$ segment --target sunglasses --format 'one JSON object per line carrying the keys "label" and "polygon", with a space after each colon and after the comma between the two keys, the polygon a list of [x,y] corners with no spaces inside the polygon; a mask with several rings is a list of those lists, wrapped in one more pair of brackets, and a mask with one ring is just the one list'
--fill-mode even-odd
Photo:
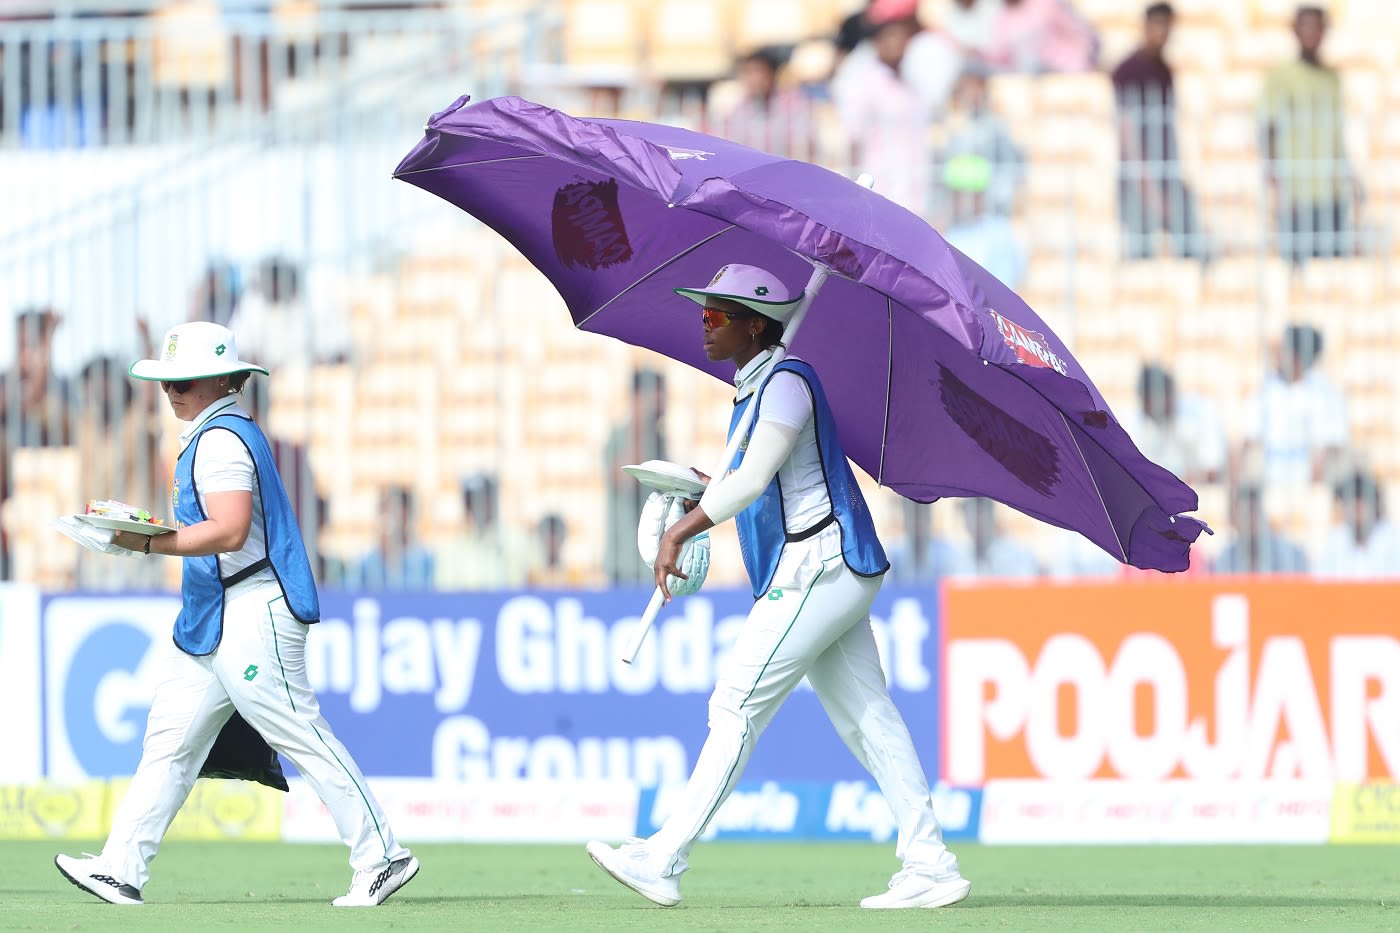
{"label": "sunglasses", "polygon": [[190,390],[195,380],[187,379],[188,380],[168,381],[161,381],[160,385],[164,391],[168,393],[173,392],[177,394],[182,394]]}
{"label": "sunglasses", "polygon": [[724,326],[735,319],[754,317],[754,314],[748,313],[731,312],[709,307],[702,307],[702,324],[711,329],[716,329]]}

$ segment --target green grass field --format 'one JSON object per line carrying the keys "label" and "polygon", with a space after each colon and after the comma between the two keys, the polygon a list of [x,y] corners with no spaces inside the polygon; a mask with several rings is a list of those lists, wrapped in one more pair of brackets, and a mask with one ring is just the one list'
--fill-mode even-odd
{"label": "green grass field", "polygon": [[112,908],[71,885],[51,864],[55,852],[93,851],[93,845],[0,842],[0,930],[63,931],[320,930],[486,931],[527,930],[689,931],[938,929],[951,931],[1313,930],[1400,930],[1400,854],[1388,847],[1066,847],[1020,848],[958,845],[964,873],[974,884],[971,898],[957,907],[929,911],[861,911],[859,898],[880,891],[896,865],[889,844],[703,844],[694,852],[681,906],[669,910],[653,907],[596,870],[580,846],[433,845],[414,848],[424,865],[417,879],[378,910],[336,910],[327,902],[345,889],[350,874],[339,846],[171,842],[163,848],[141,908]]}

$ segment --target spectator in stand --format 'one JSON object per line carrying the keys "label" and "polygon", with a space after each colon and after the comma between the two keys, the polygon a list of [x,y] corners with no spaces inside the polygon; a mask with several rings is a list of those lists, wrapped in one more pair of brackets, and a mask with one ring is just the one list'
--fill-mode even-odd
{"label": "spectator in stand", "polygon": [[1004,120],[990,109],[986,66],[971,62],[961,74],[955,87],[949,117],[946,122],[947,136],[944,146],[944,163],[963,155],[981,156],[990,162],[991,176],[985,194],[987,211],[1009,216],[1014,212],[1025,179],[1025,157]]}
{"label": "spectator in stand", "polygon": [[1295,324],[1287,326],[1276,352],[1277,370],[1265,379],[1259,394],[1248,402],[1246,410],[1252,417],[1245,427],[1239,470],[1246,477],[1260,476],[1267,494],[1288,494],[1315,482],[1333,482],[1350,440],[1344,394],[1318,367],[1324,346],[1321,333],[1311,325]]}
{"label": "spectator in stand", "polygon": [[603,565],[607,579],[613,584],[642,586],[652,584],[653,573],[640,557],[636,541],[636,526],[649,490],[620,468],[626,465],[639,464],[652,459],[666,460],[665,409],[666,393],[664,379],[660,373],[649,369],[638,369],[633,373],[629,417],[612,429],[604,450],[604,480],[607,490],[607,530],[604,544]]}
{"label": "spectator in stand", "polygon": [[[20,311],[15,319],[15,362],[12,369],[0,375],[0,503],[11,495],[10,459],[13,450],[22,447],[62,447],[70,444],[72,435],[70,419],[71,389],[67,380],[55,374],[52,363],[54,334],[61,322],[61,316],[51,308],[31,308]],[[0,579],[11,579],[9,546],[4,530],[0,524]]]}
{"label": "spectator in stand", "polygon": [[192,294],[189,321],[206,321],[227,326],[238,306],[242,293],[241,275],[236,265],[225,260],[215,259],[209,261]]}
{"label": "spectator in stand", "polygon": [[950,221],[942,233],[948,242],[1014,291],[1019,289],[1025,278],[1029,254],[1006,216],[989,210],[986,193],[993,176],[992,164],[982,156],[969,154],[954,157],[944,166],[943,181],[950,204]]}
{"label": "spectator in stand", "polygon": [[1191,484],[1219,482],[1225,478],[1228,455],[1224,426],[1214,407],[1204,399],[1178,390],[1173,374],[1160,364],[1146,362],[1140,370],[1137,391],[1139,407],[1129,412],[1122,422],[1124,428],[1144,455]]}
{"label": "spectator in stand", "polygon": [[737,61],[736,76],[743,94],[732,107],[717,116],[709,133],[764,151],[807,161],[815,160],[815,134],[814,115],[809,100],[795,89],[780,87],[781,58],[773,49],[760,49],[744,56]]}
{"label": "spectator in stand", "polygon": [[1322,578],[1365,579],[1394,577],[1400,574],[1400,533],[1386,518],[1382,493],[1375,479],[1366,472],[1357,470],[1343,477],[1334,487],[1334,497],[1341,519],[1328,533],[1319,549],[1315,575]]}
{"label": "spectator in stand", "polygon": [[852,12],[841,20],[833,40],[836,50],[837,66],[869,37],[872,27],[869,17],[869,12],[875,0],[867,0],[863,7]]}
{"label": "spectator in stand", "polygon": [[1033,552],[1025,545],[1004,533],[998,520],[997,505],[992,499],[980,497],[959,500],[969,534],[968,545],[956,548],[950,575],[957,578],[1001,578],[1028,579],[1040,576],[1040,568]]}
{"label": "spectator in stand", "polygon": [[1275,533],[1271,527],[1264,509],[1262,489],[1254,485],[1243,485],[1236,488],[1231,502],[1230,517],[1232,528],[1232,539],[1212,564],[1212,571],[1217,574],[1299,574],[1307,572],[1307,562],[1304,550],[1292,541]]}
{"label": "spectator in stand", "polygon": [[266,258],[260,265],[252,287],[242,297],[232,314],[230,328],[240,335],[240,346],[247,359],[268,367],[284,369],[289,366],[344,362],[349,357],[348,330],[333,310],[314,307],[307,298],[301,266],[283,257],[274,256]]}
{"label": "spectator in stand", "polygon": [[319,552],[317,533],[322,523],[320,512],[323,504],[317,489],[313,470],[305,447],[277,432],[271,417],[271,405],[269,395],[269,380],[254,380],[250,379],[243,388],[244,405],[255,421],[262,426],[289,501],[302,532],[308,554],[315,556]]}
{"label": "spectator in stand", "polygon": [[1099,45],[1098,37],[1088,22],[1070,6],[1068,0],[1003,0],[1004,5],[996,21],[994,40],[987,60],[999,70],[1035,74],[1055,72],[1086,72],[1094,70],[1097,64]]}
{"label": "spectator in stand", "polygon": [[461,485],[464,525],[463,530],[437,550],[435,584],[439,590],[459,591],[520,588],[525,582],[533,559],[530,543],[509,526],[500,521],[500,505],[499,484],[493,475],[478,473],[465,478]]}
{"label": "spectator in stand", "polygon": [[[100,356],[83,365],[79,379],[79,403],[75,411],[74,434],[83,470],[80,497],[116,499],[142,507],[167,520],[169,483],[160,449],[161,426],[155,408],[154,383],[141,382],[139,392],[127,374],[128,362],[120,358]],[[82,589],[156,588],[162,581],[162,568],[157,561],[111,561],[108,556],[84,549],[79,553],[74,583]]]}
{"label": "spectator in stand", "polygon": [[358,584],[365,589],[389,591],[427,591],[433,587],[434,556],[418,541],[416,507],[413,491],[404,486],[390,485],[381,490],[379,507],[373,518],[377,524],[379,536],[378,546],[361,560],[358,570]]}
{"label": "spectator in stand", "polygon": [[927,216],[930,185],[929,129],[932,121],[944,113],[961,67],[961,55],[947,35],[922,28],[917,17],[917,3],[912,0],[874,0],[866,15],[871,25],[871,35],[842,60],[832,80],[832,94],[841,122],[854,146],[855,167],[874,176],[876,191],[921,216]]}
{"label": "spectator in stand", "polygon": [[1340,73],[1320,61],[1319,50],[1327,29],[1327,13],[1319,6],[1299,6],[1293,28],[1301,50],[1298,60],[1274,68],[1266,75],[1262,102],[1263,148],[1266,178],[1274,197],[1280,254],[1296,266],[1309,257],[1347,256],[1355,252],[1353,206],[1359,207],[1363,194],[1345,151],[1343,106]]}
{"label": "spectator in stand", "polygon": [[578,571],[564,562],[564,547],[567,535],[567,527],[563,517],[554,512],[541,517],[536,527],[537,538],[533,562],[528,575],[528,583],[534,587],[555,588],[580,586],[582,579]]}
{"label": "spectator in stand", "polygon": [[904,533],[889,550],[887,555],[891,565],[889,582],[906,585],[935,584],[957,568],[960,557],[954,545],[947,540],[933,534],[930,527],[929,514],[931,508],[929,504],[904,500]]}
{"label": "spectator in stand", "polygon": [[944,14],[942,27],[958,46],[965,57],[971,60],[985,61],[992,53],[997,35],[997,23],[1003,8],[1003,0],[955,0]]}
{"label": "spectator in stand", "polygon": [[1116,102],[1120,157],[1119,184],[1119,215],[1124,238],[1124,256],[1128,259],[1142,259],[1155,255],[1154,233],[1164,231],[1174,257],[1205,257],[1208,252],[1194,197],[1183,181],[1177,137],[1173,71],[1163,55],[1175,17],[1170,3],[1158,2],[1146,7],[1143,44],[1116,67],[1112,74]]}

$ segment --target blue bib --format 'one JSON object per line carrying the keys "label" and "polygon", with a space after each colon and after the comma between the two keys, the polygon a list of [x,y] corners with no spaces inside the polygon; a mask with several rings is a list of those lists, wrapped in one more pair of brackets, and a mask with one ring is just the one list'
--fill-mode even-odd
{"label": "blue bib", "polygon": [[305,624],[319,621],[319,603],[311,567],[299,529],[264,434],[255,422],[239,415],[221,414],[209,419],[190,440],[176,463],[173,503],[174,516],[180,528],[206,520],[193,477],[199,437],[213,427],[232,431],[248,448],[254,464],[256,489],[261,498],[267,556],[228,578],[221,573],[218,555],[183,558],[182,585],[182,606],[172,634],[177,647],[192,655],[209,655],[216,650],[222,638],[225,589],[271,566],[294,617]]}
{"label": "blue bib", "polygon": [[[832,513],[810,528],[791,533],[786,530],[781,485],[776,475],[758,499],[734,518],[743,556],[756,600],[769,590],[786,542],[805,540],[835,521],[841,528],[843,559],[851,570],[860,576],[877,576],[890,569],[865,501],[840,444],[835,420],[814,369],[805,361],[784,358],[773,370],[793,372],[805,381],[812,394],[817,444]],[[757,392],[736,403],[729,430],[730,439],[749,404],[760,405],[767,382]],[[747,445],[747,437],[730,465],[731,470],[741,465]]]}

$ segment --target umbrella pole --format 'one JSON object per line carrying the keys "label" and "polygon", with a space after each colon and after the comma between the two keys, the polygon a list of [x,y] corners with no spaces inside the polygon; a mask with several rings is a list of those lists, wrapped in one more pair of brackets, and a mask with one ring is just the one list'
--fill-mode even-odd
{"label": "umbrella pole", "polygon": [[[814,300],[828,277],[830,270],[825,265],[813,262],[813,271],[804,290],[803,296],[784,330],[784,343],[790,347]],[[633,663],[666,600],[659,585],[652,595],[622,660],[629,664]],[[729,440],[723,460],[710,476],[724,476],[737,453],[740,443],[756,415],[757,404],[748,406]],[[758,383],[760,391],[778,363],[786,357],[786,348],[779,346],[763,369]]]}

